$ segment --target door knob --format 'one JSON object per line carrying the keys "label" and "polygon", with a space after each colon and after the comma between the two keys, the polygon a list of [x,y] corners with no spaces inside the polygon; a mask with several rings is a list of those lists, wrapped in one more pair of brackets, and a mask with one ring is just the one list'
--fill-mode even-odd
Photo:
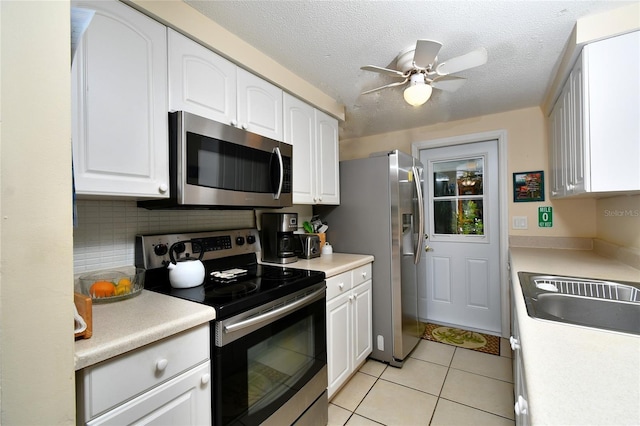
{"label": "door knob", "polygon": [[425,245],[425,252],[433,251],[433,250],[429,245]]}

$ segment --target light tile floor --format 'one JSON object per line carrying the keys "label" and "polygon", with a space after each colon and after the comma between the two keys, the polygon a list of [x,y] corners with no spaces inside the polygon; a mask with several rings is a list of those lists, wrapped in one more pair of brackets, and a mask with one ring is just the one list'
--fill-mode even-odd
{"label": "light tile floor", "polygon": [[401,426],[436,425],[514,425],[514,405],[511,350],[507,339],[501,339],[501,357],[434,342],[422,340],[400,369],[369,359],[333,398],[329,406],[329,425],[378,425]]}

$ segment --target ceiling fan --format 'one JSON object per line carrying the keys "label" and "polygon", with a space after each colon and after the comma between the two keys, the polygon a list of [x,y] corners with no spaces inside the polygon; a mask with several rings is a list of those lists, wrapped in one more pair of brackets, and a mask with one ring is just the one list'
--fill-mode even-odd
{"label": "ceiling fan", "polygon": [[397,70],[370,65],[361,67],[362,70],[376,72],[386,75],[404,79],[402,80],[362,92],[363,95],[387,88],[401,86],[408,83],[408,87],[404,91],[404,98],[410,105],[419,106],[425,103],[430,97],[433,89],[453,92],[460,88],[467,80],[463,78],[450,75],[468,69],[483,65],[487,62],[487,50],[482,47],[463,55],[438,63],[437,56],[442,46],[440,42],[429,40],[417,40],[415,47],[408,48],[400,52],[396,58]]}

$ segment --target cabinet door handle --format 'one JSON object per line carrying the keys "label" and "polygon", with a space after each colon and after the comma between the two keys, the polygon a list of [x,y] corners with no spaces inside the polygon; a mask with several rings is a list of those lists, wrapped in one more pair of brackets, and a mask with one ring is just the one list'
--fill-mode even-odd
{"label": "cabinet door handle", "polygon": [[208,372],[201,377],[201,384],[204,385],[208,384],[210,380],[210,375]]}
{"label": "cabinet door handle", "polygon": [[168,360],[166,359],[161,359],[156,362],[156,370],[159,372],[161,372],[165,370],[168,364]]}
{"label": "cabinet door handle", "polygon": [[367,274],[367,272],[362,272],[362,277],[365,278],[366,278]]}
{"label": "cabinet door handle", "polygon": [[341,282],[338,284],[338,287],[341,291],[344,287],[344,284],[345,283]]}
{"label": "cabinet door handle", "polygon": [[168,191],[168,186],[164,183],[163,183],[159,185],[159,192],[162,193],[166,193],[167,189]]}

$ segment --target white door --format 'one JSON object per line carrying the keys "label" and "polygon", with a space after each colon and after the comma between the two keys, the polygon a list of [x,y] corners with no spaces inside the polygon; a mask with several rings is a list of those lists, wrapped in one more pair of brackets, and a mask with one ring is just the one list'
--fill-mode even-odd
{"label": "white door", "polygon": [[426,279],[419,297],[421,318],[430,322],[459,326],[499,334],[501,330],[501,313],[499,257],[499,235],[498,146],[497,140],[420,150],[420,160],[425,167],[424,181],[426,225],[425,229],[426,245],[425,259]]}

